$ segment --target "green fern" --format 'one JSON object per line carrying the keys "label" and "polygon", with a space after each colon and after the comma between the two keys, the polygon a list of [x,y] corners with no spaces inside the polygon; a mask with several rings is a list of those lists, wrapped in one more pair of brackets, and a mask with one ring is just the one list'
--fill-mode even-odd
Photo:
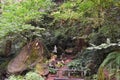
{"label": "green fern", "polygon": [[[108,80],[110,80],[114,77],[118,80],[120,80],[120,76],[119,78],[120,74],[120,71],[119,73],[120,69],[119,66],[120,68],[120,53],[118,50],[117,52],[113,52],[108,55],[101,65],[99,69],[102,67],[103,68],[107,70],[108,72],[108,78],[109,76]],[[100,76],[100,74],[97,75]],[[98,71],[98,73],[99,73],[99,72]],[[103,71],[103,73],[104,73],[104,72]]]}
{"label": "green fern", "polygon": [[107,65],[112,62],[114,62],[114,64],[119,65],[120,65],[120,52],[114,52],[110,53],[101,65],[101,66],[105,67]]}

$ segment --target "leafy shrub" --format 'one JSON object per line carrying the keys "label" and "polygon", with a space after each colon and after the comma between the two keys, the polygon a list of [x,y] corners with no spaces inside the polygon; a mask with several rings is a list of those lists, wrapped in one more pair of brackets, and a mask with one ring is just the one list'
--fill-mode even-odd
{"label": "leafy shrub", "polygon": [[53,74],[55,74],[57,71],[53,68],[49,68],[49,72]]}
{"label": "leafy shrub", "polygon": [[44,80],[44,78],[43,78],[38,74],[34,72],[28,72],[25,76],[25,80]]}
{"label": "leafy shrub", "polygon": [[83,61],[81,59],[77,59],[73,61],[68,64],[68,67],[72,69],[81,70],[85,69],[85,68],[81,61]]}
{"label": "leafy shrub", "polygon": [[17,76],[13,75],[8,78],[10,80],[44,80],[44,78],[43,78],[38,74],[35,72],[28,72],[24,77],[19,75]]}
{"label": "leafy shrub", "polygon": [[17,33],[21,31],[27,30],[34,29],[34,26],[32,26],[25,23],[27,23],[34,19],[39,19],[41,20],[43,15],[47,13],[44,11],[38,11],[42,9],[43,10],[47,10],[49,7],[50,9],[50,7],[52,3],[48,0],[23,0],[20,2],[14,2],[14,0],[8,0],[3,3],[5,4],[2,4],[2,14],[0,16],[0,38],[5,36],[9,34],[10,33]]}
{"label": "leafy shrub", "polygon": [[81,17],[85,14],[87,10],[90,10],[93,6],[93,2],[91,1],[85,1],[81,2],[80,0],[75,0],[77,1],[68,1],[64,3],[60,6],[59,5],[58,11],[54,12],[53,11],[51,15],[55,17],[56,20],[66,20],[71,19],[69,20],[75,19],[79,20],[80,18]]}
{"label": "leafy shrub", "polygon": [[24,80],[22,76],[18,76],[12,75],[7,79],[10,80]]}

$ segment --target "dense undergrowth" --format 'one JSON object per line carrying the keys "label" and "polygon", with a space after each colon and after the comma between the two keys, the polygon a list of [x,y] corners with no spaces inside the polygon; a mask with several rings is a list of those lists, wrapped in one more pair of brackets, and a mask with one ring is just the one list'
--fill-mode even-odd
{"label": "dense undergrowth", "polygon": [[[20,2],[18,1],[15,2],[11,0],[7,0],[9,1],[5,1],[2,3],[2,13],[0,19],[1,17],[1,31],[0,29],[1,33],[0,32],[1,37],[5,36],[11,33],[15,33],[29,29],[33,29],[35,28],[34,26],[36,23],[37,27],[44,27],[45,29],[49,27],[52,28],[59,28],[66,27],[69,29],[68,27],[73,27],[73,31],[74,29],[75,26],[76,30],[80,28],[84,28],[89,26],[94,28],[98,28],[103,26],[106,27],[106,26],[111,27],[108,29],[112,30],[114,29],[112,25],[112,27],[109,26],[113,23],[115,28],[119,29],[115,26],[118,26],[119,22],[118,22],[114,21],[117,15],[118,17],[119,15],[119,1],[115,0],[116,1],[110,0],[106,1],[102,0],[95,1],[89,0],[82,1],[82,0],[69,1],[65,1],[62,5],[62,3],[58,6],[54,3],[49,0],[28,0],[24,0]],[[28,24],[26,24],[31,22],[33,21],[35,22],[34,25]],[[110,16],[107,16],[105,15],[109,14]],[[114,22],[118,23],[116,24],[114,24]],[[111,18],[111,16],[115,16]],[[66,32],[68,31],[67,29]],[[72,30],[70,30],[71,31],[72,33]],[[73,33],[75,32],[74,30]],[[108,33],[110,33],[109,31]],[[79,35],[81,35],[80,33]]]}
{"label": "dense undergrowth", "polygon": [[24,77],[22,76],[17,76],[13,75],[9,77],[9,80],[44,80],[44,78],[43,78],[38,74],[34,72],[28,72]]}
{"label": "dense undergrowth", "polygon": [[[41,37],[47,46],[49,51],[54,45],[58,44],[62,45],[60,41],[60,43],[57,41],[60,40],[66,44],[65,40],[66,42],[70,37],[70,39],[76,37],[84,37],[87,41],[96,45],[100,45],[100,44],[105,42],[107,38],[111,38],[111,42],[117,42],[117,41],[120,37],[120,1],[118,0],[62,0],[60,2],[56,0],[53,1],[49,0],[20,0],[22,1],[16,0],[18,1],[11,0],[1,1],[1,8],[2,12],[0,15],[0,43],[3,45],[0,45],[1,46],[5,45],[1,43],[5,42],[6,40],[10,40],[14,42],[18,37],[23,43],[19,45],[22,46],[26,43],[31,40],[35,37]],[[106,61],[111,59],[117,63],[115,64],[119,64],[119,57],[120,55],[115,53],[116,54],[112,55],[114,53],[110,53],[101,66],[105,63],[106,63]],[[83,67],[77,65],[83,65],[80,63],[78,64],[79,61],[75,60],[71,65],[77,68],[82,68],[83,70]],[[13,80],[14,76],[13,76],[9,78],[11,79],[9,80]],[[1,51],[0,54],[4,54]],[[27,40],[25,39],[23,38],[27,38]],[[111,63],[113,63],[112,60]],[[101,67],[100,70],[102,70]],[[63,44],[62,47],[64,46]],[[99,79],[102,80],[104,79]]]}
{"label": "dense undergrowth", "polygon": [[50,9],[50,7],[52,3],[49,2],[51,1],[37,0],[33,1],[35,0],[24,0],[20,2],[19,1],[17,2],[18,1],[14,2],[13,0],[6,0],[8,1],[3,1],[3,3],[1,3],[2,13],[0,17],[0,38],[8,35],[9,37],[10,33],[12,36],[12,33],[16,33],[27,30],[35,29],[35,27],[30,24],[26,24],[33,20],[42,19],[42,16],[47,13],[44,11],[39,11],[42,10],[47,10],[49,7]]}

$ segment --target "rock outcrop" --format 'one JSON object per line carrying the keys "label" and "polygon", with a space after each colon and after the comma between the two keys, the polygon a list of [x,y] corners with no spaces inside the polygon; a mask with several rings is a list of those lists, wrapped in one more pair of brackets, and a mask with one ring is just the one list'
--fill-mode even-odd
{"label": "rock outcrop", "polygon": [[45,59],[45,55],[46,55],[44,51],[45,50],[43,44],[40,40],[37,39],[33,41],[28,43],[29,44],[25,45],[18,55],[13,59],[9,62],[7,69],[8,72],[10,73],[17,74],[15,73],[20,73],[27,69],[28,68],[36,66],[35,65],[43,60],[43,56]]}

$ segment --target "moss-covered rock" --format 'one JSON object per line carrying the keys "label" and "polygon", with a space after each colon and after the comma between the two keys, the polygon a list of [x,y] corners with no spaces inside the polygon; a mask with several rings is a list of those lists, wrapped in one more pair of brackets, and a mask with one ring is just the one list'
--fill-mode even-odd
{"label": "moss-covered rock", "polygon": [[44,46],[42,42],[39,40],[37,39],[33,41],[28,43],[28,44],[24,46],[20,53],[13,59],[9,62],[7,69],[8,72],[11,73],[15,73],[13,74],[18,73],[20,73],[29,68],[33,67],[37,64],[43,62],[45,58],[46,59],[47,58],[46,55],[48,56],[47,52],[46,54],[45,51]]}

